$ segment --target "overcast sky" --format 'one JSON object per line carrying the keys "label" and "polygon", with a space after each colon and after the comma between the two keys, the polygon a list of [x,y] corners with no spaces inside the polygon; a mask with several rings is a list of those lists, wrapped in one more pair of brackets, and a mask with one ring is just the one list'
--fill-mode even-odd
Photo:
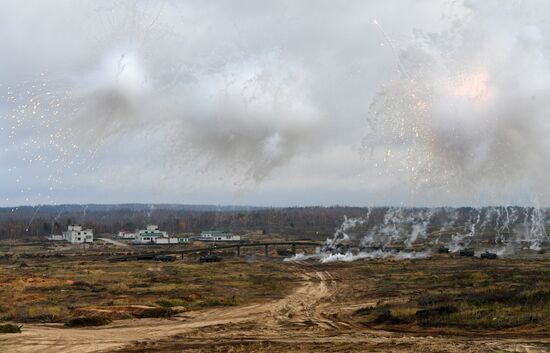
{"label": "overcast sky", "polygon": [[79,203],[175,203],[273,205],[417,205],[550,204],[548,182],[550,145],[548,107],[550,101],[549,22],[550,4],[544,1],[445,0],[355,1],[8,1],[0,1],[0,138],[3,144],[0,153],[0,205]]}

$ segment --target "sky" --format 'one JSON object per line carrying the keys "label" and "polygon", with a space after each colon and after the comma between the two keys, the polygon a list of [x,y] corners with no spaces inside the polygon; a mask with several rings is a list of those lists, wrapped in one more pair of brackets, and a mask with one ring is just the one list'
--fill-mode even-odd
{"label": "sky", "polygon": [[550,163],[550,24],[547,17],[550,7],[546,1],[481,0],[295,1],[68,1],[1,1],[0,6],[0,159],[0,206],[75,203],[172,203],[273,206],[336,205],[472,206],[483,205],[550,205],[550,189],[547,182]]}

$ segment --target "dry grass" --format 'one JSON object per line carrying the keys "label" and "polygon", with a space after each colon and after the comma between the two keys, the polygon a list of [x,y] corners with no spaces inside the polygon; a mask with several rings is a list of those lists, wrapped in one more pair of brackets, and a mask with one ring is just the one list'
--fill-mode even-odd
{"label": "dry grass", "polygon": [[100,307],[142,305],[155,308],[147,313],[130,313],[128,317],[166,317],[173,314],[169,308],[177,307],[179,311],[196,310],[204,307],[237,305],[284,296],[293,286],[294,275],[283,269],[284,265],[267,262],[258,262],[226,261],[215,264],[205,264],[184,262],[162,263],[141,261],[110,263],[104,260],[92,261],[69,261],[65,259],[51,259],[47,261],[27,261],[27,267],[21,267],[16,264],[0,265],[0,297],[4,298],[0,307],[0,321],[31,322],[66,322],[82,313],[82,309],[88,307]]}
{"label": "dry grass", "polygon": [[367,278],[368,284],[354,289],[355,295],[371,299],[380,298],[379,304],[372,306],[367,306],[355,313],[357,319],[368,325],[393,325],[414,324],[415,329],[448,327],[457,329],[478,330],[497,330],[524,327],[536,325],[540,330],[550,326],[550,260],[509,260],[503,259],[489,262],[476,259],[436,258],[438,259],[396,262],[390,261],[375,261],[356,265],[350,270],[357,276]]}
{"label": "dry grass", "polygon": [[65,323],[66,328],[67,327],[91,327],[107,325],[107,324],[111,323],[111,320],[105,317],[97,316],[92,316],[90,317],[77,317],[72,319]]}
{"label": "dry grass", "polygon": [[19,325],[9,324],[2,324],[4,325],[0,325],[0,334],[15,333],[21,333],[21,328],[23,327]]}

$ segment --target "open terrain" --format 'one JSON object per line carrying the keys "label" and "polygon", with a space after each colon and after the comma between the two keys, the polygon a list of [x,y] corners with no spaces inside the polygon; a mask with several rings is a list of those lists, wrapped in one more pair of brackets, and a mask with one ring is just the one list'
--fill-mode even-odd
{"label": "open terrain", "polygon": [[[0,334],[0,345],[5,352],[315,352],[550,352],[550,260],[506,259],[486,260],[438,255],[430,259],[416,260],[380,260],[324,264],[310,262],[290,263],[278,259],[247,261],[243,259],[225,259],[222,263],[200,264],[194,259],[165,263],[146,261],[111,263],[104,260],[85,261],[61,259],[14,261],[0,266],[0,292],[3,321],[21,324],[22,333]],[[75,317],[107,318],[108,322],[96,327],[67,327],[63,324]]]}

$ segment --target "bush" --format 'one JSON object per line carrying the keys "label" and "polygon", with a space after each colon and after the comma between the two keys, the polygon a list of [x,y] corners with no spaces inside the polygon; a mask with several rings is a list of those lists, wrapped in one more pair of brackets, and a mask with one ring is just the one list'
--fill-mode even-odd
{"label": "bush", "polygon": [[42,305],[37,304],[29,306],[20,307],[15,310],[15,314],[13,320],[19,322],[37,322],[41,323],[64,322],[68,314],[67,308],[61,306],[44,304]]}
{"label": "bush", "polygon": [[127,294],[130,290],[130,288],[124,283],[116,283],[114,284],[108,285],[107,288],[110,293],[116,295]]}
{"label": "bush", "polygon": [[391,308],[391,313],[392,319],[391,317],[390,323],[395,324],[406,324],[415,322],[417,310],[415,307],[397,307],[392,309]]}
{"label": "bush", "polygon": [[550,290],[546,289],[541,290],[530,290],[524,291],[518,294],[518,303],[525,305],[542,305],[550,302]]}
{"label": "bush", "polygon": [[519,289],[515,289],[507,290],[499,288],[491,288],[486,290],[470,293],[465,297],[466,301],[471,304],[476,305],[484,305],[494,303],[508,303],[512,304],[516,302],[518,298]]}
{"label": "bush", "polygon": [[162,307],[171,308],[169,307],[183,306],[187,305],[187,301],[182,299],[176,299],[160,299],[155,302],[158,306]]}
{"label": "bush", "polygon": [[376,309],[373,313],[374,317],[371,323],[376,324],[389,323],[392,319],[391,311],[389,309],[385,308],[380,308],[382,309]]}
{"label": "bush", "polygon": [[450,295],[446,294],[439,294],[425,293],[421,293],[416,299],[416,303],[417,301],[418,305],[423,306],[423,307],[436,305],[442,303],[448,302],[453,300],[453,299]]}
{"label": "bush", "polygon": [[419,318],[427,318],[435,316],[448,315],[458,312],[458,308],[454,306],[450,305],[442,305],[444,306],[439,306],[437,307],[420,310],[419,309],[416,313],[416,317]]}
{"label": "bush", "polygon": [[156,308],[150,308],[144,309],[141,311],[135,313],[134,316],[137,318],[165,318],[170,317],[174,315],[174,311],[172,309],[164,307],[158,307]]}
{"label": "bush", "polygon": [[92,289],[95,287],[89,283],[85,281],[79,280],[72,282],[72,286],[76,289],[81,290],[85,290]]}
{"label": "bush", "polygon": [[355,312],[356,315],[370,315],[375,309],[375,307],[373,306],[366,306],[368,307],[364,307],[357,310]]}
{"label": "bush", "polygon": [[67,322],[65,324],[66,327],[80,327],[97,326],[101,326],[106,325],[112,322],[111,320],[105,317],[97,316],[93,316],[95,317],[80,317],[74,318]]}
{"label": "bush", "polygon": [[175,306],[170,300],[166,299],[160,299],[162,300],[157,300],[155,303],[161,307],[163,307],[167,308]]}
{"label": "bush", "polygon": [[233,298],[228,299],[224,298],[220,299],[216,298],[210,298],[206,299],[203,303],[203,306],[209,307],[214,306],[234,306],[238,305],[235,296],[231,297]]}
{"label": "bush", "polygon": [[5,325],[0,325],[0,333],[21,333],[21,330],[22,326],[20,326],[12,324],[3,324]]}

